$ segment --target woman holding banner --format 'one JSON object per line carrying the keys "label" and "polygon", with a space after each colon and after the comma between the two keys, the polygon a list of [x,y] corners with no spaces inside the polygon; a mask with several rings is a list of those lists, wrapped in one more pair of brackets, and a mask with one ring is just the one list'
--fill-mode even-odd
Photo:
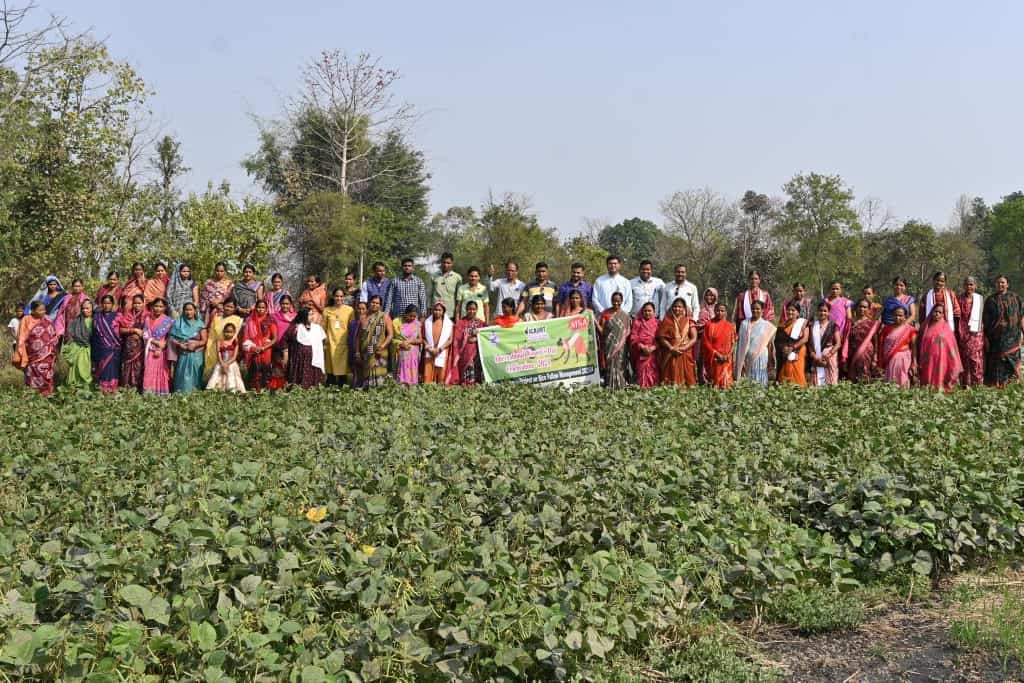
{"label": "woman holding banner", "polygon": [[478,331],[486,324],[477,317],[477,301],[469,300],[464,305],[465,315],[456,323],[453,338],[452,351],[453,357],[448,366],[446,384],[451,385],[473,386],[482,381],[483,377],[477,342]]}

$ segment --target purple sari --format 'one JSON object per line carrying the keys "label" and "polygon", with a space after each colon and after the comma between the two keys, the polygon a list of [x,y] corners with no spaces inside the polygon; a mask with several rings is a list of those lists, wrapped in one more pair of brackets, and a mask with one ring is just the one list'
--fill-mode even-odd
{"label": "purple sari", "polygon": [[121,360],[121,341],[119,331],[119,314],[116,310],[109,313],[98,312],[94,314],[94,322],[90,340],[92,360],[95,364],[94,377],[98,384],[101,391],[108,393],[116,392],[119,384]]}

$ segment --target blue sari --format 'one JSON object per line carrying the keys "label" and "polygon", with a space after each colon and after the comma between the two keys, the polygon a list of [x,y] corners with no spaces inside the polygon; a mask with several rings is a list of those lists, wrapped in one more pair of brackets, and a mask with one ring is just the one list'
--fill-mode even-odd
{"label": "blue sari", "polygon": [[[203,387],[203,376],[205,347],[200,347],[191,351],[182,350],[175,347],[178,358],[175,366],[173,382],[173,390],[178,393],[187,394]],[[182,316],[176,319],[169,335],[172,342],[184,343],[191,340],[198,341],[200,337],[200,333],[205,327],[204,322],[200,319],[189,320]]]}
{"label": "blue sari", "polygon": [[90,341],[92,361],[95,365],[94,378],[102,391],[110,393],[118,391],[121,367],[121,338],[119,326],[119,313],[115,311],[107,313],[100,311],[94,314],[94,321]]}

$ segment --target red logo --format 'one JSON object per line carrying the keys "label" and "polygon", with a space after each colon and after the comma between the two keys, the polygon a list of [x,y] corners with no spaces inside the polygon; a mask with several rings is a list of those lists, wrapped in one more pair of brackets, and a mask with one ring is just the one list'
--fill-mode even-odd
{"label": "red logo", "polygon": [[584,317],[580,316],[576,316],[571,318],[568,324],[569,328],[574,331],[581,331],[587,328],[590,322]]}

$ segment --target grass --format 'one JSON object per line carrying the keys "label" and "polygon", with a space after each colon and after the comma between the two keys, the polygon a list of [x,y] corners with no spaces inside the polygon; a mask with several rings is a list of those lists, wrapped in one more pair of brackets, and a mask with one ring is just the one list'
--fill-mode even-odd
{"label": "grass", "polygon": [[865,607],[861,596],[851,593],[841,593],[832,589],[818,588],[809,588],[801,590],[785,590],[769,605],[768,616],[771,621],[788,624],[797,628],[801,634],[808,635],[836,631],[851,630],[863,623],[865,616]]}
{"label": "grass", "polygon": [[984,650],[994,653],[1002,659],[1005,666],[1013,661],[1024,668],[1024,585],[1019,581],[1008,581],[1001,584],[969,584],[958,586],[955,595],[960,603],[959,616],[953,619],[951,626],[951,636],[954,642],[965,648]]}

